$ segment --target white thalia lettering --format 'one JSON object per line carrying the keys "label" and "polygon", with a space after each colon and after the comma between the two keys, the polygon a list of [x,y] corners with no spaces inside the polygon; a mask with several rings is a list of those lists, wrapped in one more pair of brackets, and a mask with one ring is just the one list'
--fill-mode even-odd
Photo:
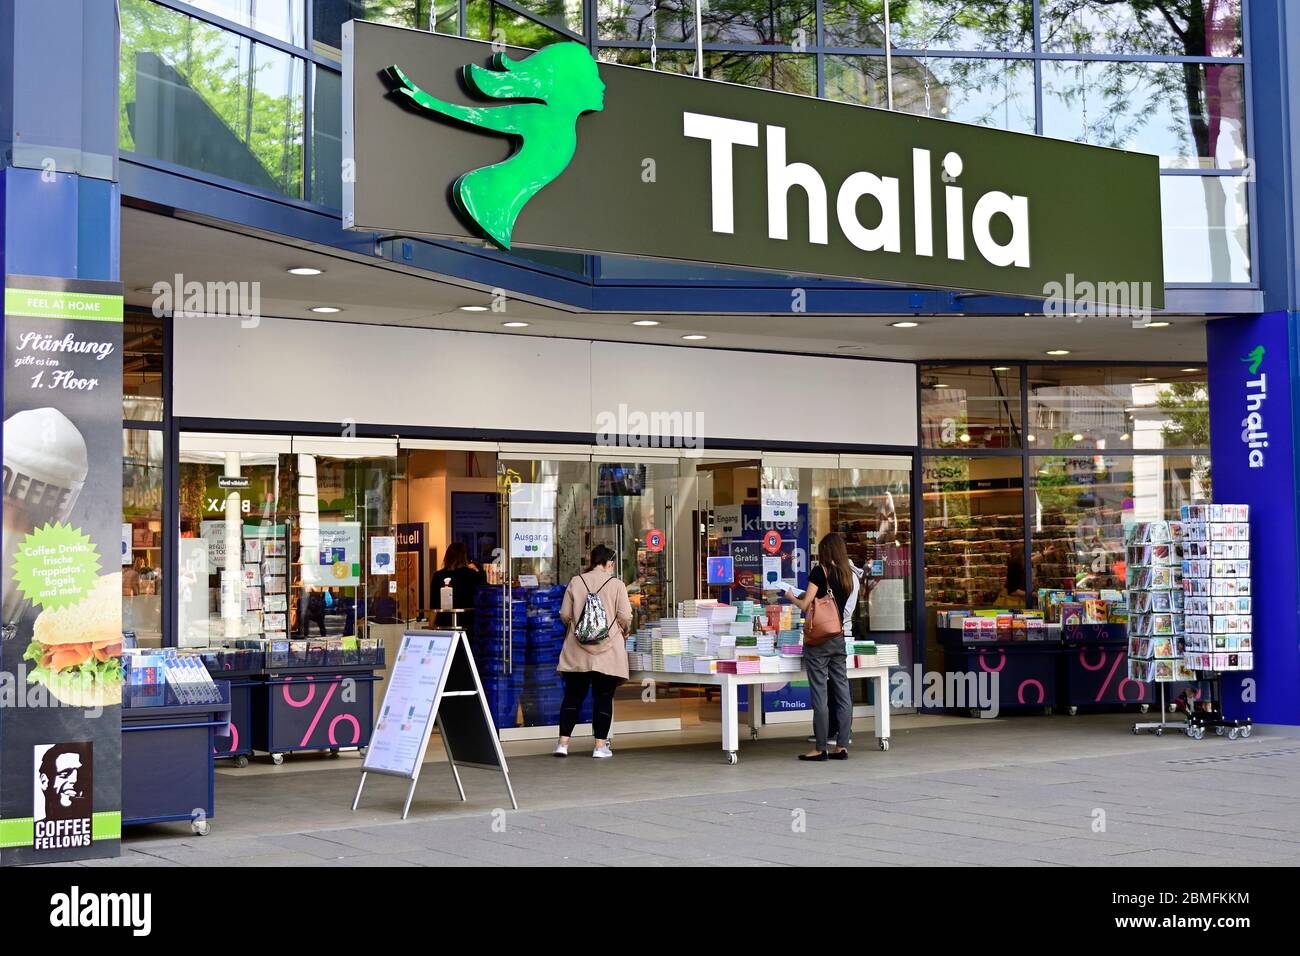
{"label": "white thalia lettering", "polygon": [[[767,124],[765,161],[768,238],[784,241],[789,239],[788,213],[792,193],[800,192],[808,208],[808,243],[824,245],[829,241],[828,190],[820,173],[808,162],[788,161],[786,128]],[[863,251],[901,253],[900,179],[863,171],[851,173],[836,191],[835,214],[841,232],[848,241]],[[716,233],[735,234],[734,146],[759,147],[759,124],[686,111],[683,115],[683,135],[710,142],[710,163],[712,230]],[[996,267],[1030,267],[1029,209],[1028,197],[995,190],[980,195],[971,209],[969,228],[976,250],[983,259]],[[934,255],[933,186],[935,174],[928,149],[912,149],[913,254],[920,256]],[[946,184],[943,191],[945,251],[949,260],[966,260],[966,205],[963,187],[957,183],[963,168],[962,157],[950,151],[942,158]],[[994,223],[1001,217],[1009,226],[1009,236],[1002,242],[994,236]],[[859,202],[869,196],[873,213],[878,208],[878,218],[865,211],[859,216]],[[865,226],[863,218],[876,223]]]}

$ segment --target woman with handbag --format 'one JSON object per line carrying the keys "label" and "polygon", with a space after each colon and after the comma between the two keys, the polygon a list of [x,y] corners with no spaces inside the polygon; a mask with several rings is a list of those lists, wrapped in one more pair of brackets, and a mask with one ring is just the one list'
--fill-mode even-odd
{"label": "woman with handbag", "polygon": [[553,755],[567,757],[569,741],[583,702],[590,689],[593,704],[592,719],[595,744],[592,757],[609,758],[613,756],[608,740],[612,720],[613,698],[617,687],[630,676],[624,637],[632,621],[632,610],[626,585],[615,573],[615,552],[607,546],[598,544],[592,551],[589,570],[571,579],[564,595],[560,616],[568,628],[557,668],[564,681],[565,689],[560,712],[560,736]]}
{"label": "woman with handbag", "polygon": [[[847,674],[845,641],[843,623],[846,608],[855,592],[855,583],[843,537],[835,532],[822,537],[817,550],[818,565],[809,573],[809,586],[802,595],[790,594],[792,600],[805,614],[803,659],[810,687],[814,722],[815,751],[799,755],[799,760],[818,761],[848,759],[848,749],[842,745],[848,738],[852,723],[852,704]],[[832,706],[836,715],[837,745],[833,752],[828,752],[828,736]]]}

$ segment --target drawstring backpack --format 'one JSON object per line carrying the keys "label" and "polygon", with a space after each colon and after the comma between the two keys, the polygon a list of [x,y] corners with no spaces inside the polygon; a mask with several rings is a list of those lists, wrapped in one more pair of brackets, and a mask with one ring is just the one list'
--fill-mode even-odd
{"label": "drawstring backpack", "polygon": [[615,578],[612,574],[608,580],[594,593],[587,586],[585,580],[579,576],[588,592],[582,611],[575,626],[574,634],[579,644],[589,648],[605,641],[609,637],[610,623],[603,604],[597,595]]}

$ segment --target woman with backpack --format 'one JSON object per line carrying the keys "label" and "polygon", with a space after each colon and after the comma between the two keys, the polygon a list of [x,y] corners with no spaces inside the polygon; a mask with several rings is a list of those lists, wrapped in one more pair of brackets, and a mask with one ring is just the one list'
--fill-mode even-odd
{"label": "woman with backpack", "polygon": [[604,545],[598,545],[592,550],[589,570],[571,579],[565,592],[560,614],[568,629],[557,668],[564,680],[565,690],[560,713],[560,735],[554,754],[558,757],[567,756],[570,736],[578,720],[579,711],[590,689],[593,702],[594,759],[614,756],[607,743],[612,722],[614,692],[629,675],[625,638],[632,619],[632,610],[626,586],[615,573],[615,551]]}
{"label": "woman with backpack", "polygon": [[[817,550],[818,565],[809,573],[809,586],[802,595],[790,593],[791,600],[805,613],[803,660],[809,682],[814,721],[815,751],[799,755],[800,760],[820,761],[848,759],[846,743],[851,733],[852,721],[852,703],[847,672],[844,620],[851,601],[856,601],[858,586],[848,556],[844,538],[835,532],[822,537]],[[836,716],[837,744],[834,752],[827,752],[832,706]]]}

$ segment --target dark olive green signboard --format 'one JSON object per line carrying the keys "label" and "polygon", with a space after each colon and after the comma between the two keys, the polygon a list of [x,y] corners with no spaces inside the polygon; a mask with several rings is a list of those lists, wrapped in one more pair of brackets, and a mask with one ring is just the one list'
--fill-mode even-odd
{"label": "dark olive green signboard", "polygon": [[485,242],[503,248],[524,246],[714,263],[791,273],[1042,297],[1105,283],[1113,303],[1120,282],[1147,307],[1163,306],[1158,160],[1149,156],[623,66],[596,64],[579,44],[560,44],[535,52],[356,21],[345,26],[344,156],[345,224],[351,228]]}

